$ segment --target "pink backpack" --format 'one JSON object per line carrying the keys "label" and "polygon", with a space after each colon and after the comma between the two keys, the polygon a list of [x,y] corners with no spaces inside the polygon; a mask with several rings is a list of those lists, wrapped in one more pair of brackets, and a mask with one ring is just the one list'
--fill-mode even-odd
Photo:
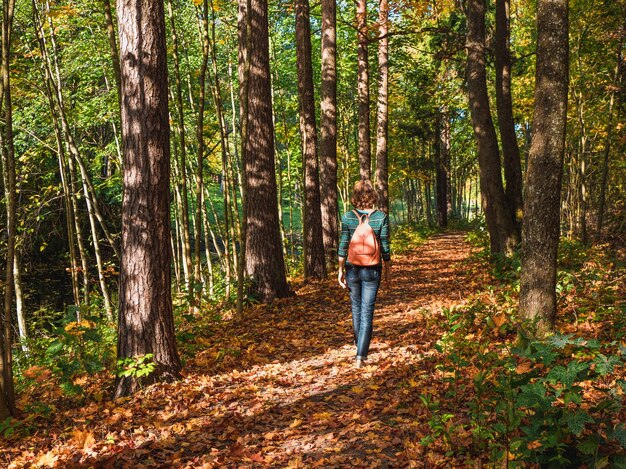
{"label": "pink backpack", "polygon": [[353,265],[360,266],[375,266],[380,264],[381,255],[380,254],[380,243],[373,229],[369,224],[369,218],[371,214],[359,214],[355,209],[353,212],[359,219],[359,224],[352,236],[348,250],[348,262]]}

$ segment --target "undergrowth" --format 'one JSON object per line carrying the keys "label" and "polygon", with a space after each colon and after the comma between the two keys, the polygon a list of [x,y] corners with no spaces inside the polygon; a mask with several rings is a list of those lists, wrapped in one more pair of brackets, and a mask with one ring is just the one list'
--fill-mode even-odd
{"label": "undergrowth", "polygon": [[477,289],[463,306],[446,310],[434,320],[444,330],[436,346],[437,354],[433,356],[442,391],[439,395],[424,393],[420,398],[429,417],[428,434],[420,438],[422,445],[436,446],[447,455],[470,461],[482,460],[494,466],[519,467],[536,464],[542,467],[626,467],[626,432],[624,407],[626,347],[623,341],[626,306],[623,288],[626,271],[621,254],[604,246],[587,247],[571,240],[563,240],[559,254],[557,295],[559,308],[558,332],[543,340],[521,341],[518,336],[519,257],[491,260],[484,234],[473,232],[467,238],[475,248],[466,273]]}

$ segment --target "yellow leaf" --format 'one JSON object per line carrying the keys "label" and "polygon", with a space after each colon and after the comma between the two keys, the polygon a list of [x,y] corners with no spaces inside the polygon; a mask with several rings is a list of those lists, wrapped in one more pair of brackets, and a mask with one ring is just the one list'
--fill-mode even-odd
{"label": "yellow leaf", "polygon": [[289,427],[290,428],[295,428],[301,425],[303,421],[299,419],[295,419]]}
{"label": "yellow leaf", "polygon": [[95,439],[92,433],[87,431],[77,430],[72,431],[72,439],[75,445],[80,448],[85,449],[91,446],[95,443]]}
{"label": "yellow leaf", "polygon": [[54,455],[51,450],[40,457],[38,459],[36,465],[40,467],[53,467],[55,464],[58,458],[58,456]]}

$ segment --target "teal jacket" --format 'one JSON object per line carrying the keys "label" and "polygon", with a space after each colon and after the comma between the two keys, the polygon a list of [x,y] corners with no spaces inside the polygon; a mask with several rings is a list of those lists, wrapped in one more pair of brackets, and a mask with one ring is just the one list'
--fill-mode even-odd
{"label": "teal jacket", "polygon": [[[384,261],[390,261],[389,226],[389,216],[378,209],[370,214],[369,223],[380,241],[381,251],[381,256]],[[338,257],[347,258],[349,244],[353,234],[359,223],[359,219],[352,210],[344,214],[342,218],[342,227],[338,250]],[[368,213],[361,210],[357,210],[358,213],[363,214]]]}

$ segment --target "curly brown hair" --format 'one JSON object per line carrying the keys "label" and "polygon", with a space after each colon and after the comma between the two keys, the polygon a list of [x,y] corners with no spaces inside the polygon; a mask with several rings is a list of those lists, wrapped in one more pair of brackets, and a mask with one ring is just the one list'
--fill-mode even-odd
{"label": "curly brown hair", "polygon": [[350,201],[355,208],[360,209],[365,209],[375,207],[378,202],[378,195],[371,181],[365,178],[360,180],[355,184]]}

